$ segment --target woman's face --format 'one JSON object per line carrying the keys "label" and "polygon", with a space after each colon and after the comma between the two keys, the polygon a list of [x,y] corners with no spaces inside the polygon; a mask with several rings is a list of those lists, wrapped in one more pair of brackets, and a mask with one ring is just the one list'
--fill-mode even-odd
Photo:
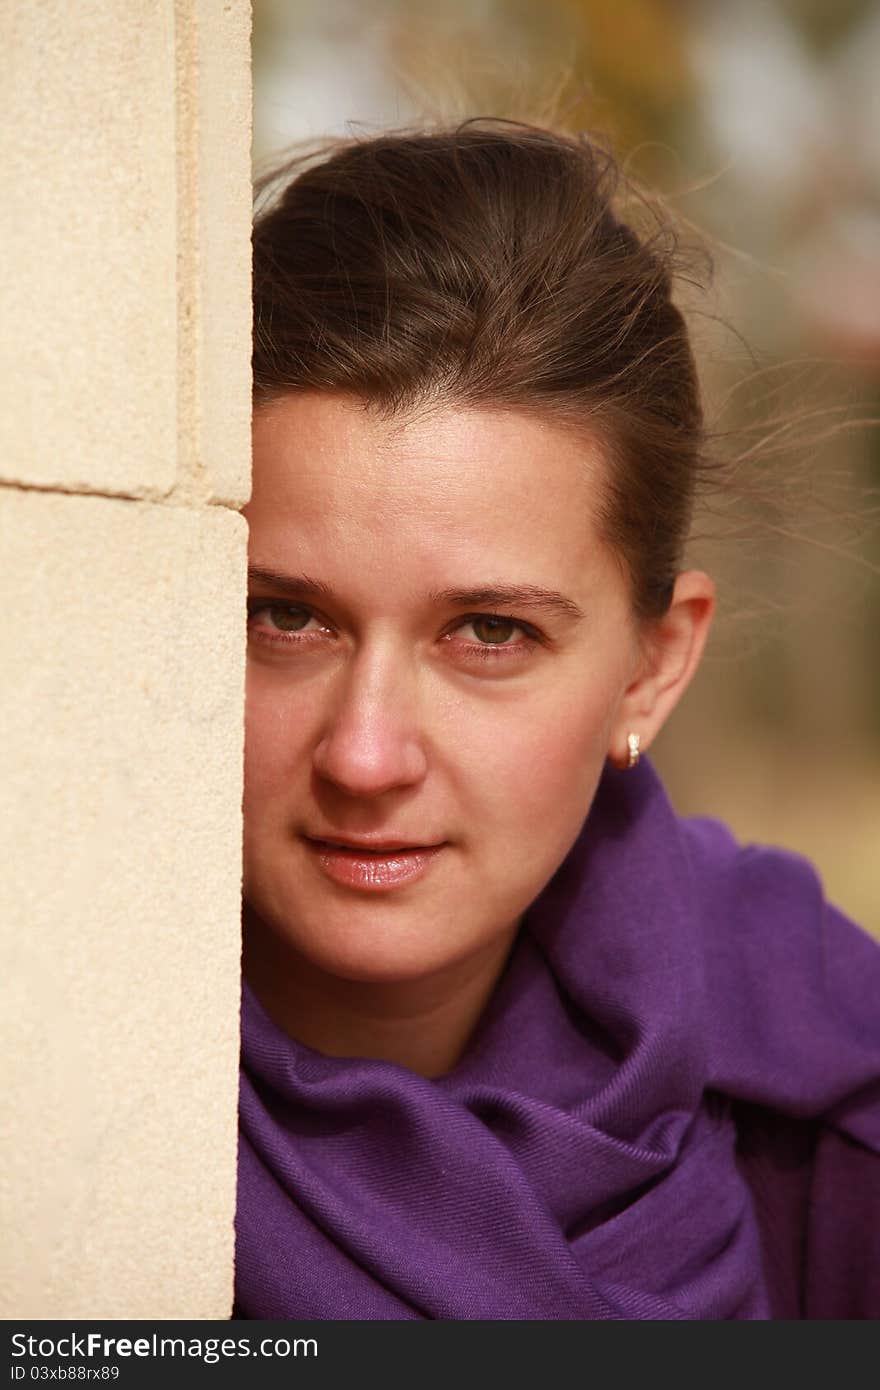
{"label": "woman's face", "polygon": [[[639,664],[639,648],[623,577],[594,523],[600,456],[558,428],[514,412],[444,407],[423,418],[383,423],[350,398],[318,394],[292,394],[255,412],[253,496],[247,508],[251,565],[244,810],[244,890],[251,908],[277,937],[317,968],[343,980],[410,981],[497,951],[570,849],[590,807],[625,691]],[[355,840],[433,848],[378,855],[327,843]]]}

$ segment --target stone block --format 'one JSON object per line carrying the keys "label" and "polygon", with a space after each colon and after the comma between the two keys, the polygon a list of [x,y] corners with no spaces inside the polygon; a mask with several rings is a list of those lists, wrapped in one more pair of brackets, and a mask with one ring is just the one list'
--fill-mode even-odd
{"label": "stone block", "polygon": [[218,507],[202,510],[8,488],[0,493],[0,532],[6,577],[0,655],[4,673],[2,815],[6,867],[0,909],[0,979],[6,1131],[0,1188],[4,1242],[0,1314],[7,1318],[215,1318],[228,1316],[231,1307],[236,1138],[246,530],[242,517]]}
{"label": "stone block", "polygon": [[181,288],[181,462],[179,488],[192,487],[196,496],[237,508],[250,496],[251,448],[251,128],[250,5],[212,0],[178,0],[178,108],[181,114],[178,144],[180,202],[179,281]]}
{"label": "stone block", "polygon": [[0,280],[0,374],[5,398],[0,417],[0,478],[29,486],[145,497],[166,495],[177,477],[176,95],[174,10],[165,0],[128,4],[118,0],[11,1],[2,15],[3,117],[0,139],[4,272]]}
{"label": "stone block", "polygon": [[0,480],[27,486],[193,504],[210,501],[240,507],[250,495],[250,144],[251,134],[250,7],[245,0],[146,0],[133,6],[120,0],[43,0],[37,5],[14,0],[3,20],[4,114],[0,143],[4,259],[9,271],[0,278],[0,375],[5,387],[0,418]]}

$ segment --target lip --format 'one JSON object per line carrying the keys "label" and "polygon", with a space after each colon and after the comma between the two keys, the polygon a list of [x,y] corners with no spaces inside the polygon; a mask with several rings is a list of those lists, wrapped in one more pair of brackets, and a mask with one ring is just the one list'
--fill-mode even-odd
{"label": "lip", "polygon": [[384,892],[412,882],[422,877],[445,846],[441,844],[413,846],[392,842],[392,849],[387,841],[374,848],[362,843],[348,844],[341,841],[331,842],[304,837],[304,842],[320,871],[332,881],[343,886],[370,892]]}
{"label": "lip", "polygon": [[401,850],[429,849],[439,846],[441,842],[412,842],[391,838],[384,838],[376,835],[372,836],[354,837],[328,834],[322,837],[310,834],[304,837],[311,842],[330,846],[379,852],[389,852]]}

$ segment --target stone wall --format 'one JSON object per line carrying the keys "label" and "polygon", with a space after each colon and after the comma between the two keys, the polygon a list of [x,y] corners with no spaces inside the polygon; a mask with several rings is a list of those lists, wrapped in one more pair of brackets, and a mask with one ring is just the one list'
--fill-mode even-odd
{"label": "stone wall", "polygon": [[236,509],[248,498],[250,454],[250,5],[238,0],[9,0],[0,23],[5,74],[2,142],[4,262],[0,285],[0,528],[3,560],[2,681],[4,874],[0,910],[4,1091],[0,1316],[8,1318],[191,1318],[228,1316],[231,1307],[236,1130],[246,527]]}

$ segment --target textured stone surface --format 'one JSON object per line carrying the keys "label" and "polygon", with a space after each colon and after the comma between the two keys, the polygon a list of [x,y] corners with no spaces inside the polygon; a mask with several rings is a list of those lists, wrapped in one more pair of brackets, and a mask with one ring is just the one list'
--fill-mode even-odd
{"label": "textured stone surface", "polygon": [[0,662],[4,671],[2,815],[5,867],[0,908],[5,1135],[0,1175],[3,1240],[0,1316],[22,1318],[227,1317],[231,1302],[236,1118],[244,620],[245,522],[233,512],[6,489],[0,492],[0,535],[5,577]]}
{"label": "textured stone surface", "polygon": [[[198,93],[198,163],[200,336],[198,357],[201,365],[200,456],[210,483],[210,499],[234,506],[243,505],[250,497],[251,456],[251,289],[250,266],[251,210],[251,155],[250,4],[198,0],[196,8]],[[205,138],[211,132],[223,132],[223,139]]]}
{"label": "textured stone surface", "polygon": [[250,6],[244,3],[222,4],[215,0],[175,0],[178,110],[177,158],[179,223],[178,247],[179,321],[179,475],[173,500],[205,500],[240,507],[250,493],[250,371],[251,91],[249,62]]}
{"label": "textured stone surface", "polygon": [[30,485],[146,497],[163,495],[174,485],[177,469],[177,331],[174,11],[168,0],[38,0],[9,0],[0,17],[3,111],[0,139],[4,272],[0,279],[0,377],[8,404],[0,414],[0,477]]}
{"label": "textured stone surface", "polygon": [[12,0],[0,8],[0,59],[4,99],[0,144],[4,265],[15,270],[0,277],[0,374],[9,408],[0,413],[0,479],[36,487],[179,502],[243,505],[250,487],[250,5],[244,0],[47,0]]}

